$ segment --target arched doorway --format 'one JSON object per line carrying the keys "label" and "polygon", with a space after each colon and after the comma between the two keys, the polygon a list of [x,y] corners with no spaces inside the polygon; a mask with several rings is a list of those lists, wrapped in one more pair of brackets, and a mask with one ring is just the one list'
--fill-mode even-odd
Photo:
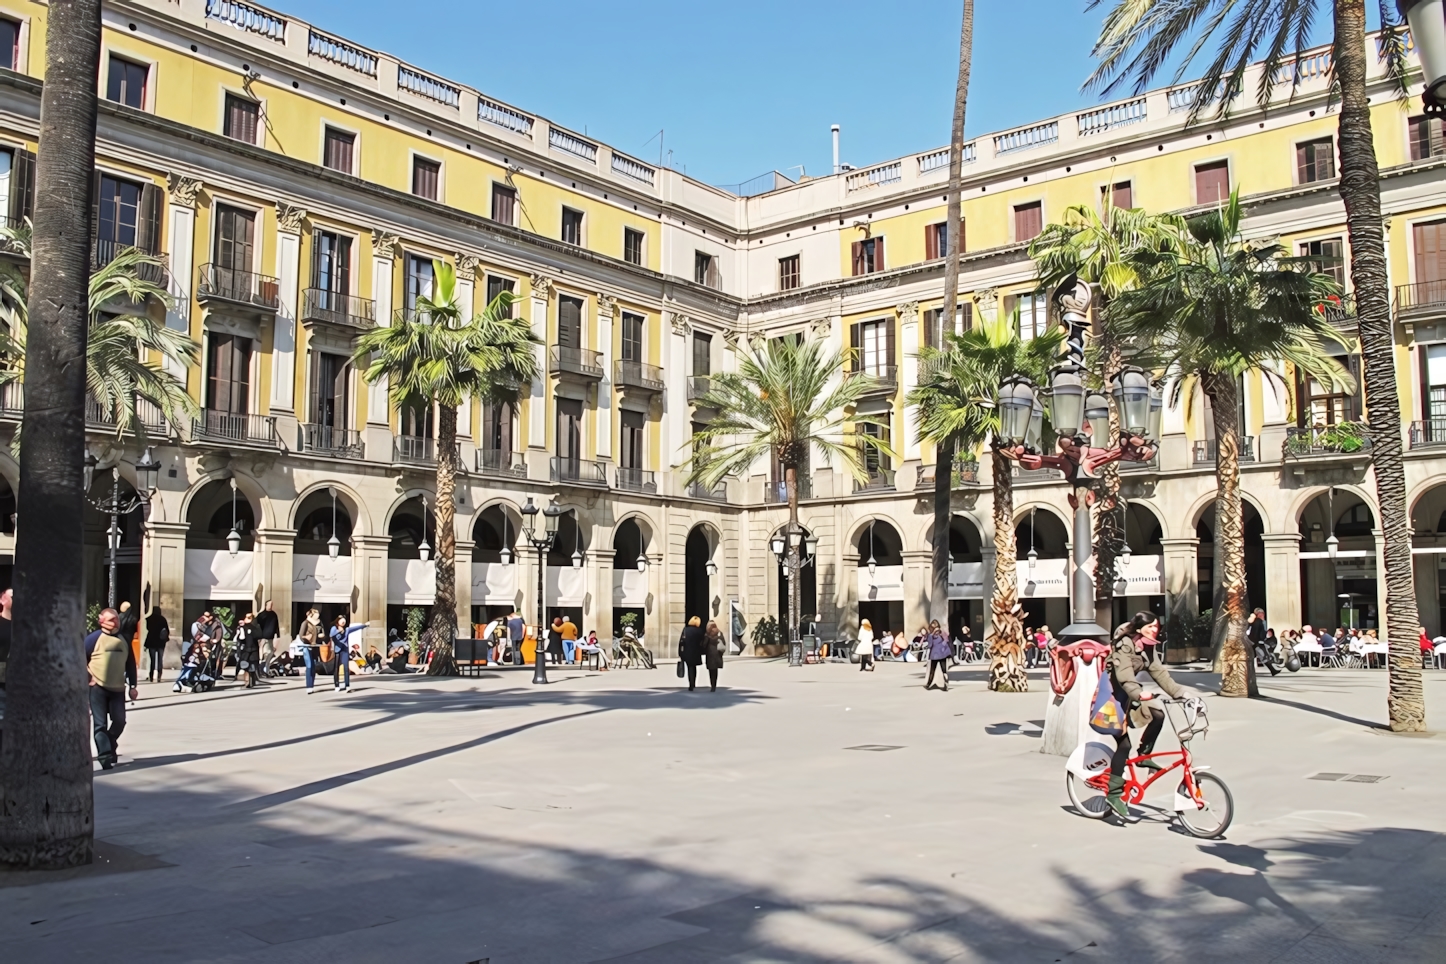
{"label": "arched doorway", "polygon": [[[296,513],[297,522],[294,546],[294,568],[301,578],[293,583],[292,626],[299,626],[309,608],[317,609],[325,626],[333,623],[337,616],[350,615],[352,590],[355,585],[351,568],[353,521],[349,507],[339,491],[335,497],[325,487],[309,494],[298,507]],[[337,557],[334,561],[330,557],[334,537]]]}
{"label": "arched doorway", "polygon": [[[817,613],[817,589],[816,562],[812,561],[807,540],[811,533],[800,525],[797,535],[799,540],[798,554],[801,562],[806,563],[799,569],[799,611],[800,619]],[[776,617],[780,631],[779,642],[785,644],[790,640],[788,617],[788,575],[782,561],[776,559],[777,599]],[[786,526],[776,531],[774,537],[787,540]]]}
{"label": "arched doorway", "polygon": [[854,547],[858,557],[858,621],[868,620],[876,639],[886,630],[911,637],[917,628],[904,625],[904,605],[902,540],[897,530],[887,521],[873,520],[861,528],[856,535]]}
{"label": "arched doorway", "polygon": [[[1244,524],[1244,557],[1246,573],[1247,606],[1265,608],[1269,618],[1269,605],[1265,590],[1263,522],[1258,512],[1249,501],[1241,501]],[[1196,532],[1199,543],[1197,551],[1197,571],[1199,603],[1202,612],[1215,609],[1223,601],[1216,598],[1219,581],[1215,563],[1214,508],[1213,503],[1203,511],[1196,527]]]}
{"label": "arched doorway", "polygon": [[1361,497],[1347,490],[1336,489],[1320,494],[1304,507],[1300,516],[1302,621],[1316,628],[1378,628],[1380,624],[1373,512]]}
{"label": "arched doorway", "polygon": [[1065,524],[1053,511],[1040,507],[1031,507],[1018,516],[1016,526],[1016,575],[1020,588],[1019,598],[1025,627],[1032,630],[1047,626],[1056,633],[1069,623],[1069,600],[1070,578],[1068,559],[1068,536]]}
{"label": "arched doorway", "polygon": [[[236,619],[251,609],[256,585],[252,563],[257,512],[247,495],[229,479],[210,481],[193,495],[187,510],[186,565],[183,627],[187,628],[206,610],[223,610],[217,615],[230,617],[228,625],[234,627]],[[231,556],[228,541],[233,528],[239,538],[237,555]]]}
{"label": "arched doorway", "polygon": [[583,634],[592,627],[584,625],[583,605],[586,594],[585,582],[587,545],[585,533],[577,521],[576,510],[568,510],[559,520],[556,538],[547,556],[547,595],[546,618],[549,623],[555,616],[563,616],[573,622]]}
{"label": "arched doorway", "polygon": [[[109,586],[109,533],[112,517],[94,507],[94,501],[109,501],[116,493],[116,483],[110,471],[97,472],[87,498],[84,514],[84,547],[86,599],[88,605],[107,605]],[[116,551],[116,602],[129,601],[134,609],[141,607],[142,510],[138,509],[117,518],[119,542]],[[125,478],[120,477],[118,491],[121,504],[135,501],[135,490]]]}
{"label": "arched doorway", "polygon": [[960,637],[964,626],[969,625],[973,639],[982,639],[984,631],[983,617],[985,577],[982,552],[983,539],[976,525],[967,517],[955,514],[951,517],[949,533],[949,554],[951,563],[949,585],[949,631],[952,639]]}
{"label": "arched doorway", "polygon": [[712,606],[711,577],[709,570],[713,548],[706,529],[700,525],[690,531],[685,544],[685,620],[697,616],[704,625],[717,615]]}
{"label": "arched doorway", "polygon": [[404,639],[429,625],[435,589],[435,570],[432,561],[435,551],[435,530],[430,495],[424,505],[422,496],[413,496],[398,506],[388,523],[387,633],[395,631]]}
{"label": "arched doorway", "polygon": [[470,567],[459,559],[458,580],[466,576],[471,579],[472,591],[471,621],[474,627],[474,636],[479,635],[492,620],[508,616],[517,606],[519,562],[517,541],[520,530],[520,517],[504,505],[491,505],[479,513],[472,529],[473,546]]}
{"label": "arched doorway", "polygon": [[642,635],[646,631],[647,587],[647,536],[635,518],[629,518],[620,523],[614,530],[613,543],[614,555],[613,564],[614,580],[613,623],[611,630],[614,636],[621,636],[625,627],[630,626],[636,634]]}
{"label": "arched doorway", "polygon": [[1127,572],[1117,563],[1117,576],[1113,594],[1112,629],[1141,611],[1152,611],[1162,618],[1166,618],[1163,571],[1162,523],[1151,508],[1141,503],[1131,502],[1126,504],[1124,537],[1131,553]]}
{"label": "arched doorway", "polygon": [[1414,577],[1419,615],[1428,635],[1434,638],[1446,632],[1446,557],[1446,485],[1437,485],[1427,490],[1418,497],[1412,510]]}

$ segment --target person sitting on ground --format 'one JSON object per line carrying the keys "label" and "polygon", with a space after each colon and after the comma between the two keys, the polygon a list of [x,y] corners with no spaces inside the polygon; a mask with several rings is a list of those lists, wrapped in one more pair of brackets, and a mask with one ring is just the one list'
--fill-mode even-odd
{"label": "person sitting on ground", "polygon": [[387,662],[379,672],[400,675],[407,673],[409,653],[409,647],[402,641],[391,647],[388,654]]}
{"label": "person sitting on ground", "polygon": [[382,664],[382,658],[375,645],[371,643],[368,647],[365,657],[364,663],[366,672],[374,674],[380,671]]}

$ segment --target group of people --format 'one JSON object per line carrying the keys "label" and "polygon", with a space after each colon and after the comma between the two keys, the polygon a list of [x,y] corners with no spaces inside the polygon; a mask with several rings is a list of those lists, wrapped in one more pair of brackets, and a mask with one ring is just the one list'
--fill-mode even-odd
{"label": "group of people", "polygon": [[[610,670],[611,646],[603,643],[594,628],[584,635],[569,615],[555,615],[547,627],[542,652],[549,661],[559,664],[573,664],[588,658],[596,659],[602,672]],[[536,635],[534,627],[529,626],[520,612],[514,609],[509,615],[493,619],[482,628],[479,637],[488,643],[488,662],[494,664],[501,664],[509,660],[516,665],[524,664],[523,643]],[[624,648],[642,646],[642,638],[629,625],[623,628],[621,641]]]}
{"label": "group of people", "polygon": [[[1303,662],[1312,661],[1319,665],[1344,652],[1364,658],[1367,662],[1382,651],[1383,641],[1379,639],[1376,629],[1314,627],[1307,623],[1299,629],[1282,629],[1278,635],[1275,628],[1267,625],[1263,609],[1257,607],[1247,617],[1246,633],[1257,660],[1274,674],[1279,671],[1278,664],[1283,654],[1287,660],[1292,653]],[[1421,627],[1421,648],[1423,653],[1434,652],[1434,645]]]}
{"label": "group of people", "polygon": [[692,616],[680,635],[679,646],[680,669],[685,671],[689,691],[695,691],[698,666],[705,665],[708,673],[711,691],[716,691],[719,672],[722,666],[725,646],[725,639],[716,621],[710,619],[705,628],[698,616]]}
{"label": "group of people", "polygon": [[948,633],[937,620],[921,627],[911,640],[901,631],[896,633],[888,629],[876,636],[870,620],[866,618],[861,620],[853,652],[858,658],[861,672],[874,670],[877,662],[886,658],[904,661],[934,661],[937,657],[933,653],[948,648],[947,659],[961,659],[967,653],[971,655],[982,655],[967,623],[961,626],[960,633],[951,640]]}

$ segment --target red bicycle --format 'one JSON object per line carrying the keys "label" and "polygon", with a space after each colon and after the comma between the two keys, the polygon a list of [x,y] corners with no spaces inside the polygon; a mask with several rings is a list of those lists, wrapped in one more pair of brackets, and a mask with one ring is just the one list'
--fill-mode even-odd
{"label": "red bicycle", "polygon": [[[1123,798],[1127,804],[1138,804],[1152,785],[1177,769],[1181,771],[1174,795],[1172,808],[1184,829],[1197,838],[1216,839],[1226,832],[1233,818],[1233,798],[1224,781],[1205,767],[1193,765],[1189,742],[1196,736],[1208,732],[1208,717],[1204,702],[1195,696],[1186,699],[1162,700],[1166,714],[1179,739],[1180,749],[1133,757],[1128,760]],[[1102,819],[1112,812],[1107,802],[1110,758],[1115,748],[1097,740],[1089,740],[1076,749],[1067,763],[1066,790],[1073,806],[1081,815],[1093,819]],[[1153,771],[1141,765],[1147,760],[1162,768]],[[1141,781],[1140,771],[1151,774]]]}

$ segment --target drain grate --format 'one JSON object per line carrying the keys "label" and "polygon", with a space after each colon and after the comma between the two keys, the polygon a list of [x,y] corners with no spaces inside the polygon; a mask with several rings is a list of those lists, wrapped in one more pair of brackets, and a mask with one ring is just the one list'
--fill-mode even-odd
{"label": "drain grate", "polygon": [[1347,782],[1371,784],[1379,783],[1389,778],[1385,775],[1355,774],[1328,772],[1320,772],[1309,777],[1306,779],[1339,782]]}
{"label": "drain grate", "polygon": [[855,750],[871,752],[882,752],[900,749],[905,747],[894,745],[865,744],[844,748],[847,750]]}

